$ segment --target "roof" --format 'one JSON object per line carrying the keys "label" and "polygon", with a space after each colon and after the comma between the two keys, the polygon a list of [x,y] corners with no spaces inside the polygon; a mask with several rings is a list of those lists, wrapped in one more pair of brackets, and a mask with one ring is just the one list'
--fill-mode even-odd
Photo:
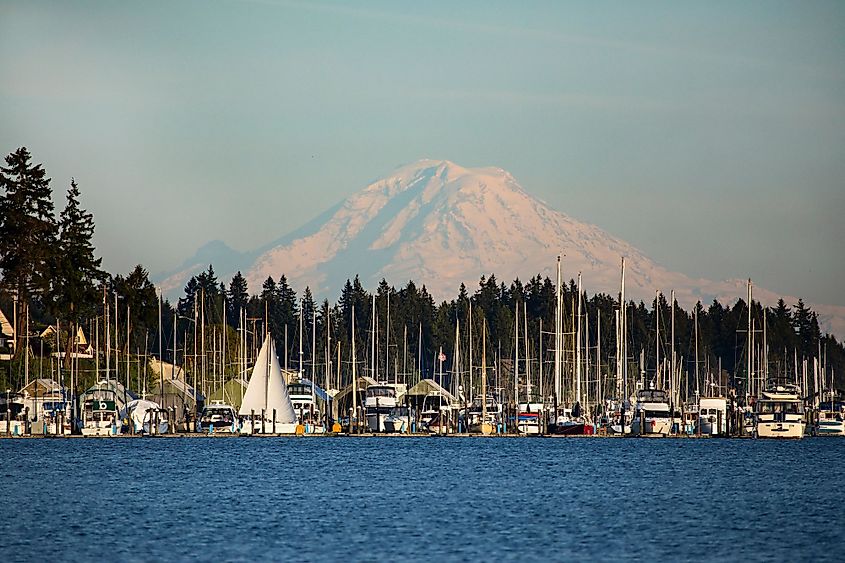
{"label": "roof", "polygon": [[[357,379],[357,390],[360,391],[365,389],[371,385],[378,385],[377,381],[371,377],[367,376],[359,376]],[[338,392],[333,399],[338,403],[348,395],[352,394],[352,384],[350,383]]]}
{"label": "roof", "polygon": [[438,395],[444,397],[447,401],[452,403],[457,402],[457,398],[431,378],[423,379],[406,392],[409,397],[417,396],[422,397],[430,395]]}
{"label": "roof", "polygon": [[45,395],[48,393],[60,393],[62,390],[62,386],[54,380],[50,378],[37,378],[21,389],[21,393],[30,396],[41,395]]}

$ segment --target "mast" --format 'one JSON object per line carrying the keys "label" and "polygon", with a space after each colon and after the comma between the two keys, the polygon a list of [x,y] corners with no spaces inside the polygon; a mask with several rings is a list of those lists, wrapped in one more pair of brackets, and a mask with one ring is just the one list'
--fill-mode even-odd
{"label": "mast", "polygon": [[518,378],[519,356],[518,336],[519,326],[519,306],[517,302],[515,306],[514,341],[515,358],[514,369],[514,382],[513,386],[514,400],[517,410],[519,403]]}
{"label": "mast", "polygon": [[352,341],[351,343],[352,349],[352,402],[351,413],[349,423],[350,432],[352,432],[353,426],[353,417],[357,417],[357,372],[356,349],[355,327],[356,323],[355,306],[353,302],[352,309]]}
{"label": "mast", "polygon": [[596,375],[597,387],[596,391],[597,407],[603,404],[601,369],[601,313],[600,309],[597,309],[597,347],[596,370]]}
{"label": "mast", "polygon": [[472,328],[472,301],[469,299],[468,318],[468,392],[468,401],[472,403],[473,397],[473,377],[472,373],[473,363],[473,351]]}
{"label": "mast", "polygon": [[483,318],[482,343],[482,365],[481,388],[482,414],[482,419],[481,428],[483,434],[487,423],[486,387],[486,317]]}
{"label": "mast", "polygon": [[[103,304],[105,312],[105,346],[106,354],[105,379],[108,380],[110,375],[111,336],[110,313],[110,306],[107,297],[106,291],[104,288],[103,300]],[[161,348],[161,323],[159,323],[160,329],[160,344],[159,348],[161,357],[163,355]],[[159,299],[159,317],[161,317],[161,298]],[[98,373],[97,382],[100,381]],[[159,360],[163,361],[163,357]]]}
{"label": "mast", "polygon": [[554,365],[554,388],[555,402],[559,401],[561,396],[561,364],[562,332],[562,306],[561,283],[561,257],[557,256],[556,294],[555,325],[555,342]]}
{"label": "mast", "polygon": [[694,374],[696,385],[696,390],[697,400],[701,396],[701,392],[699,380],[699,336],[698,313],[698,304],[695,305],[694,312],[695,345],[695,353]]}
{"label": "mast", "polygon": [[531,403],[531,373],[529,356],[530,358],[529,346],[528,331],[527,308],[527,304],[523,300],[523,321],[524,325],[525,361],[526,396],[526,403]]}
{"label": "mast", "polygon": [[[163,340],[162,335],[163,331],[162,324],[162,301],[161,288],[159,288],[158,311],[159,337],[159,356],[160,394],[159,401],[160,407],[163,403]],[[108,362],[108,355],[107,357],[107,364]],[[108,371],[108,364],[107,369]]]}
{"label": "mast", "polygon": [[655,346],[656,359],[655,370],[655,388],[662,389],[662,385],[660,365],[660,332],[659,303],[660,291],[656,289],[655,306],[655,327],[656,331]]}
{"label": "mast", "polygon": [[303,307],[304,302],[301,298],[300,302],[299,321],[299,349],[298,376],[301,382],[303,375],[303,363],[304,359],[303,354],[303,318],[304,314]]}
{"label": "mast", "polygon": [[458,392],[460,376],[460,330],[458,313],[456,309],[455,343],[455,346],[453,354],[453,379],[451,383],[452,390],[455,397],[459,397],[459,392]]}
{"label": "mast", "polygon": [[372,299],[372,303],[371,338],[371,375],[374,380],[378,381],[377,375],[376,352],[376,339],[377,335],[376,328],[376,296],[374,292]]}
{"label": "mast", "polygon": [[386,298],[387,302],[386,311],[385,338],[385,381],[389,381],[389,345],[390,323],[390,295],[389,290],[386,293]]}
{"label": "mast", "polygon": [[[620,307],[621,309],[621,329],[620,334],[622,358],[621,366],[622,364],[623,400],[627,399],[628,391],[627,360],[627,305],[625,299],[625,261],[623,256],[622,260],[621,275]],[[624,421],[623,423],[623,434],[624,432]]]}
{"label": "mast", "polygon": [[748,405],[748,400],[752,394],[752,351],[753,347],[752,316],[751,310],[752,298],[752,283],[750,277],[747,282],[747,304],[748,312],[747,327],[748,331],[747,340],[746,393],[746,405]]}
{"label": "mast", "polygon": [[576,340],[575,344],[576,348],[576,397],[575,401],[580,407],[581,403],[581,330],[582,299],[581,290],[581,274],[579,271],[577,288],[578,294],[577,299]]}
{"label": "mast", "polygon": [[311,391],[312,409],[316,404],[316,392],[315,388],[316,370],[316,307],[314,307],[312,313],[312,365],[310,381],[311,379]]}
{"label": "mast", "polygon": [[671,347],[670,351],[671,355],[670,364],[670,385],[672,392],[673,402],[675,405],[679,404],[679,400],[678,392],[679,382],[676,382],[676,369],[675,346],[675,292],[673,288],[670,293],[671,303]]}

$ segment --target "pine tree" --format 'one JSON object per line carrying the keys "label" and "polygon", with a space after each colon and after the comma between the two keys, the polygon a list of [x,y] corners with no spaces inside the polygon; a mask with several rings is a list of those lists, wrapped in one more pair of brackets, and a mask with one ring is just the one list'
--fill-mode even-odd
{"label": "pine tree", "polygon": [[67,195],[67,203],[59,218],[59,239],[51,270],[49,300],[53,314],[57,317],[72,323],[79,323],[93,315],[98,302],[97,283],[106,280],[106,275],[100,268],[102,258],[95,258],[95,250],[92,240],[94,229],[93,215],[80,206],[80,192],[77,183],[72,179]]}
{"label": "pine tree", "polygon": [[241,310],[247,307],[249,298],[247,282],[239,270],[231,279],[227,293],[228,305],[228,317],[229,323],[233,326],[237,326],[239,317]]}
{"label": "pine tree", "polygon": [[26,316],[31,297],[44,293],[48,289],[52,259],[56,249],[57,227],[53,213],[52,192],[44,169],[40,164],[30,165],[31,155],[24,146],[5,157],[6,167],[0,167],[0,184],[4,192],[0,197],[0,269],[2,276],[0,283],[6,289],[14,292],[23,304]]}

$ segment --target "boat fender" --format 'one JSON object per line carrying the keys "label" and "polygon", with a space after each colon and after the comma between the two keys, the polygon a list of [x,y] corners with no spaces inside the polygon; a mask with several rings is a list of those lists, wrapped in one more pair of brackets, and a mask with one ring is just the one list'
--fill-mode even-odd
{"label": "boat fender", "polygon": [[305,428],[306,427],[301,424],[297,424],[295,431],[296,435],[300,436],[305,434]]}

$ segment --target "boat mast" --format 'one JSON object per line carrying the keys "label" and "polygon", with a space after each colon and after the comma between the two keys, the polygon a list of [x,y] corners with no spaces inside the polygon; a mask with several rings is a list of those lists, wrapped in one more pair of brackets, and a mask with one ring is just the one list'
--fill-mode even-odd
{"label": "boat mast", "polygon": [[696,385],[696,399],[698,400],[701,395],[701,390],[699,382],[699,336],[698,313],[698,304],[695,305],[694,312],[695,345],[694,347],[695,351],[694,374]]}
{"label": "boat mast", "polygon": [[473,377],[472,373],[473,363],[473,350],[472,327],[472,301],[469,299],[468,318],[468,401],[471,403],[473,399]]}
{"label": "boat mast", "polygon": [[[622,362],[623,398],[627,398],[628,392],[627,359],[627,307],[625,299],[625,261],[623,256],[622,260],[621,277],[620,308],[621,308],[621,329],[620,336],[621,342]],[[624,434],[624,425],[623,432]]]}
{"label": "boat mast", "polygon": [[655,388],[662,389],[663,387],[661,378],[660,361],[660,331],[659,304],[660,290],[656,290],[655,303],[655,327],[656,331],[655,340],[655,351],[656,355],[655,374]]}
{"label": "boat mast", "polygon": [[531,403],[531,377],[530,362],[529,357],[530,357],[528,333],[527,304],[523,300],[523,312],[524,334],[525,352],[524,356],[525,366],[526,392],[526,403]]}
{"label": "boat mast", "polygon": [[680,401],[679,392],[679,381],[676,380],[677,375],[676,370],[675,345],[675,292],[673,288],[670,293],[671,305],[671,347],[670,351],[671,355],[670,364],[670,379],[671,383],[670,383],[674,405],[678,405]]}
{"label": "boat mast", "polygon": [[455,346],[453,356],[453,374],[452,389],[454,397],[459,397],[459,392],[458,392],[460,376],[460,329],[458,312],[456,308]]}
{"label": "boat mast", "polygon": [[[386,309],[385,340],[385,382],[389,381],[389,345],[390,323],[390,295],[389,290],[386,293],[386,298],[387,302]],[[395,376],[394,381],[395,383]]]}
{"label": "boat mast", "polygon": [[556,294],[555,327],[554,379],[555,404],[561,399],[561,367],[562,329],[562,307],[561,284],[561,257],[557,256]]}
{"label": "boat mast", "polygon": [[518,410],[519,403],[518,380],[519,354],[518,338],[520,313],[518,302],[515,305],[514,339],[515,360],[514,367],[514,385],[513,389],[514,393],[514,402]]}
{"label": "boat mast", "polygon": [[753,347],[752,318],[751,308],[752,300],[752,283],[750,277],[747,282],[747,306],[748,310],[747,319],[747,328],[748,332],[747,339],[747,353],[746,392],[746,407],[752,393],[752,351]]}
{"label": "boat mast", "polygon": [[303,307],[304,302],[301,298],[300,304],[299,319],[299,335],[298,341],[299,347],[298,352],[299,356],[298,369],[298,375],[300,382],[302,379],[304,374],[303,369],[303,363],[304,359],[303,354],[303,316],[304,312]]}
{"label": "boat mast", "polygon": [[576,340],[575,344],[576,350],[575,368],[576,376],[576,394],[575,403],[581,406],[581,316],[582,306],[581,283],[581,272],[578,272],[578,279],[577,289],[578,293],[577,299],[576,326]]}
{"label": "boat mast", "polygon": [[310,381],[311,379],[311,391],[312,411],[316,404],[316,392],[315,388],[316,370],[316,307],[314,307],[312,313],[312,365]]}
{"label": "boat mast", "polygon": [[349,422],[349,426],[350,432],[352,432],[353,426],[353,417],[357,416],[357,372],[356,349],[355,327],[356,323],[355,306],[353,303],[352,308],[352,359],[352,404],[350,410],[351,412]]}
{"label": "boat mast", "polygon": [[378,382],[377,374],[376,351],[376,339],[377,335],[376,330],[376,296],[374,292],[372,299],[372,310],[371,333],[371,377]]}

